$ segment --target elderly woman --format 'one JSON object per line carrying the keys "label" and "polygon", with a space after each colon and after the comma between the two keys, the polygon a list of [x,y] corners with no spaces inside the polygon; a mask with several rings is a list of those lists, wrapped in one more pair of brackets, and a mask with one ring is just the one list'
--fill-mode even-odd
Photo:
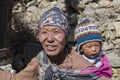
{"label": "elderly woman", "polygon": [[[80,54],[75,52],[75,50],[68,46],[67,46],[66,42],[67,36],[68,23],[65,15],[59,8],[55,6],[47,11],[42,15],[40,20],[39,23],[38,27],[39,33],[39,40],[43,47],[43,51],[40,52],[37,56],[32,59],[25,69],[16,74],[11,73],[3,71],[0,71],[0,80],[39,80],[69,80],[69,78],[67,74],[71,72],[71,74],[76,73],[80,74],[79,73],[79,71],[88,67],[93,66],[93,65],[83,58]],[[71,76],[71,80],[81,80],[79,79],[73,79]],[[90,80],[89,78],[88,80]]]}

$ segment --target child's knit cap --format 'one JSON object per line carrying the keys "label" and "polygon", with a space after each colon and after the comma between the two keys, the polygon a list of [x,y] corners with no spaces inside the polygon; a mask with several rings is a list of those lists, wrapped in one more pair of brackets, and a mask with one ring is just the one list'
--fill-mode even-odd
{"label": "child's knit cap", "polygon": [[38,31],[41,27],[48,26],[55,26],[61,28],[67,35],[68,22],[66,17],[64,13],[61,9],[56,6],[53,7],[47,11],[41,16],[38,27]]}
{"label": "child's knit cap", "polygon": [[78,25],[76,29],[75,30],[75,39],[77,43],[77,50],[78,52],[82,44],[92,41],[100,41],[102,44],[102,38],[100,32],[98,28],[98,26],[97,26],[94,24],[93,24],[91,20],[87,18],[85,18],[79,22],[78,21]]}

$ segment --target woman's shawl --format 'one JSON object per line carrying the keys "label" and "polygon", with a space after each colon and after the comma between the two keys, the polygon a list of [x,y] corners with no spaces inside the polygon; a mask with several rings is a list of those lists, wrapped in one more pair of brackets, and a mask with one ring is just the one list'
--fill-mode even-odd
{"label": "woman's shawl", "polygon": [[39,71],[39,78],[38,76],[39,80],[96,80],[100,77],[96,76],[96,74],[80,74],[80,70],[76,70],[70,69],[71,70],[65,69],[61,69],[56,66],[58,65],[48,65],[47,63],[48,59],[47,56],[44,51],[41,51],[36,57],[37,60],[41,67],[41,69]]}

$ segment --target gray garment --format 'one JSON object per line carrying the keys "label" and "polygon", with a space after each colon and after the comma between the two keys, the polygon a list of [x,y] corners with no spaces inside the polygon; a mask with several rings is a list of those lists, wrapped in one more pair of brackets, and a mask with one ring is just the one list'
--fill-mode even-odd
{"label": "gray garment", "polygon": [[41,67],[41,69],[39,71],[39,78],[38,76],[39,80],[44,80],[45,72],[47,68],[49,65],[47,65],[44,61],[45,56],[43,55],[45,54],[44,51],[41,51],[41,53],[40,51],[36,57],[37,60]]}

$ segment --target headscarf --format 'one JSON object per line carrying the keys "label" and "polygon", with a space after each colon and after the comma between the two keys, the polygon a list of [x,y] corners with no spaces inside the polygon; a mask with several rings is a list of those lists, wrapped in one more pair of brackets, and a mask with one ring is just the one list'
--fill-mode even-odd
{"label": "headscarf", "polygon": [[55,26],[61,28],[67,35],[68,23],[66,16],[61,9],[56,6],[53,7],[47,11],[41,16],[38,27],[38,30],[43,27],[48,26]]}

